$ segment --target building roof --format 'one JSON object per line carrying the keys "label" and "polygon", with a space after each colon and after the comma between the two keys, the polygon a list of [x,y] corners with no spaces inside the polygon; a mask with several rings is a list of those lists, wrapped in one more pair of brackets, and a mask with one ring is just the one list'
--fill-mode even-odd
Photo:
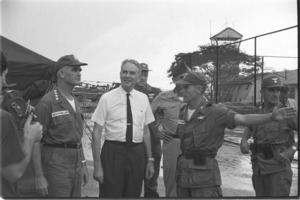
{"label": "building roof", "polygon": [[273,73],[283,78],[282,83],[285,84],[289,85],[294,84],[298,84],[298,69],[294,69],[296,70],[287,70]]}
{"label": "building roof", "polygon": [[211,37],[210,39],[213,40],[229,40],[234,41],[242,38],[244,36],[233,29],[229,27],[228,27],[226,28],[217,34]]}
{"label": "building roof", "polygon": [[[296,70],[289,70],[276,72],[270,73],[264,73],[264,77],[274,74],[277,75],[282,78],[282,83],[285,84],[289,85],[294,84],[298,84],[298,69],[294,69]],[[229,83],[226,83],[226,85],[241,84],[252,84],[254,80],[254,74],[249,75],[249,76],[238,79],[235,80]],[[261,79],[261,74],[257,74],[257,75],[256,79],[259,80]]]}
{"label": "building roof", "polygon": [[[226,85],[231,84],[229,85],[238,84],[252,84],[252,83],[254,79],[254,74],[253,74],[249,75],[249,76],[237,79],[229,83],[226,83]],[[261,74],[257,74],[257,79],[260,79],[261,78]],[[264,73],[264,76],[268,75],[270,73]]]}

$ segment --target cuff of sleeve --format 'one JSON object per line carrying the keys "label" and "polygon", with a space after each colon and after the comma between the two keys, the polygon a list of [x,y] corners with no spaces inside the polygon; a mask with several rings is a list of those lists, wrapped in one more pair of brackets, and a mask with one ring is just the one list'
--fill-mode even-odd
{"label": "cuff of sleeve", "polygon": [[236,125],[234,119],[235,114],[237,114],[236,112],[229,110],[228,110],[226,114],[226,126],[228,129],[232,129],[236,128]]}

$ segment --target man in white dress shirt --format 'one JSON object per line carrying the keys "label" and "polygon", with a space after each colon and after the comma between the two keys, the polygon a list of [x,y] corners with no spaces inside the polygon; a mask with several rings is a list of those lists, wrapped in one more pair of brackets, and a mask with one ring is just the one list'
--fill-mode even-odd
{"label": "man in white dress shirt", "polygon": [[[121,82],[121,86],[104,94],[101,98],[97,107],[92,117],[92,121],[94,121],[94,128],[92,136],[92,147],[94,162],[94,179],[99,182],[100,191],[99,196],[105,198],[112,197],[116,198],[125,197],[140,197],[142,188],[143,177],[152,178],[154,171],[150,136],[148,124],[154,121],[154,117],[147,96],[144,94],[133,89],[138,80],[141,73],[141,69],[139,63],[134,60],[126,60],[122,62],[120,76]],[[100,154],[100,147],[103,128],[105,132],[103,136],[105,141]],[[149,158],[145,164],[145,154]]]}

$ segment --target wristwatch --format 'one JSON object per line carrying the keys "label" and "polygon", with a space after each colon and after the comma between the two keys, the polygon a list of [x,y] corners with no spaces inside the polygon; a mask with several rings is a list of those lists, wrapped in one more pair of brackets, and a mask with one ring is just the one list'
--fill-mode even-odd
{"label": "wristwatch", "polygon": [[151,158],[148,158],[148,161],[154,162],[154,158],[153,157],[149,157]]}

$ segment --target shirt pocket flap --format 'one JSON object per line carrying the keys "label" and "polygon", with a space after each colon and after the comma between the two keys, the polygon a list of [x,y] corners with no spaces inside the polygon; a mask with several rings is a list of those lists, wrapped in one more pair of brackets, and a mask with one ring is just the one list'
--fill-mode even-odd
{"label": "shirt pocket flap", "polygon": [[198,148],[202,146],[203,146],[203,141],[207,139],[209,136],[209,127],[207,126],[200,126],[193,130],[194,144],[195,147]]}
{"label": "shirt pocket flap", "polygon": [[54,117],[53,116],[53,121],[54,125],[58,125],[71,122],[72,120],[72,116],[71,118],[70,114],[66,114],[68,115],[62,115]]}

